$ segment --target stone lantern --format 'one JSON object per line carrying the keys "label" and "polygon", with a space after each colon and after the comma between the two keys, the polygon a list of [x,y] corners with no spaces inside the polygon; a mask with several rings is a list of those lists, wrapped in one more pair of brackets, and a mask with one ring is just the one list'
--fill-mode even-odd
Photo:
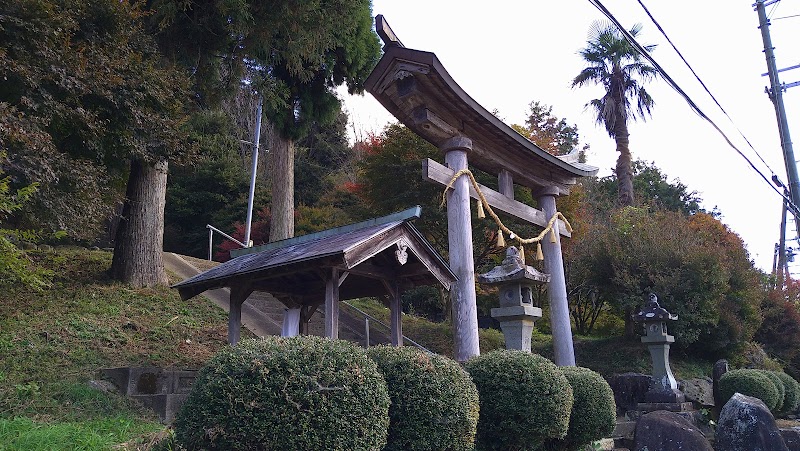
{"label": "stone lantern", "polygon": [[540,308],[533,306],[532,298],[534,286],[549,282],[549,275],[540,272],[534,268],[524,264],[516,247],[511,246],[507,249],[507,254],[501,265],[497,266],[487,273],[478,276],[478,282],[492,286],[498,286],[500,308],[491,308],[491,316],[499,321],[505,340],[506,348],[531,352],[531,336],[536,318],[541,318],[542,312]]}
{"label": "stone lantern", "polygon": [[658,304],[657,297],[654,293],[649,293],[649,300],[644,308],[634,316],[634,320],[643,324],[645,334],[640,340],[647,345],[652,358],[653,372],[649,390],[645,396],[645,401],[652,403],[679,403],[684,401],[684,396],[678,389],[677,383],[670,368],[669,357],[670,343],[674,342],[674,336],[668,334],[667,327],[667,321],[676,321],[679,316],[671,314]]}

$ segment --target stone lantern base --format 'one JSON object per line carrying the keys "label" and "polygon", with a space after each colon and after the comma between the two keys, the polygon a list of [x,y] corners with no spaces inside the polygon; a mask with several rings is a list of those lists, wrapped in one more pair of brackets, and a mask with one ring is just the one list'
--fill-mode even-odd
{"label": "stone lantern base", "polygon": [[511,306],[511,307],[491,308],[491,316],[499,321],[504,336],[506,348],[531,352],[531,337],[536,319],[541,318],[542,312],[540,308],[529,306]]}

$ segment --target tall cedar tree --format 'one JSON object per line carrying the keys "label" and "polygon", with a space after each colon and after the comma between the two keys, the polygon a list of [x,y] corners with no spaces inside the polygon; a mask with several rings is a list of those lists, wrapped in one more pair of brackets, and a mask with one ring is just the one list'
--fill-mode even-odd
{"label": "tall cedar tree", "polygon": [[[618,191],[618,202],[620,206],[631,206],[634,202],[634,197],[631,153],[629,147],[628,121],[637,118],[645,119],[654,104],[653,100],[642,84],[657,76],[657,70],[643,62],[643,56],[622,34],[614,25],[595,22],[590,30],[589,40],[586,47],[578,52],[588,65],[572,81],[572,87],[579,87],[588,84],[599,84],[606,90],[603,98],[591,100],[588,104],[596,113],[597,124],[604,126],[609,136],[615,139],[619,155],[616,166],[616,173],[619,184]],[[629,31],[635,38],[641,30],[641,25],[637,24]],[[654,45],[643,46],[647,52],[654,50]]]}
{"label": "tall cedar tree", "polygon": [[226,1],[218,2],[175,0],[153,0],[149,6],[154,12],[151,24],[159,31],[159,40],[167,53],[191,69],[198,97],[204,105],[214,104],[247,78],[263,97],[265,114],[273,126],[270,140],[272,215],[270,241],[291,237],[294,233],[294,142],[306,135],[313,123],[325,124],[334,120],[341,106],[332,89],[346,82],[350,93],[362,92],[364,80],[376,63],[380,53],[377,35],[373,32],[370,0],[332,0],[321,2],[280,0],[276,1]]}
{"label": "tall cedar tree", "polygon": [[119,188],[128,180],[122,219],[117,233],[112,271],[115,277],[137,286],[151,285],[166,282],[161,253],[167,161],[183,151],[180,123],[187,84],[180,72],[163,65],[155,43],[141,27],[143,14],[135,3],[112,0],[13,0],[4,3],[0,18],[0,75],[4,81],[0,90],[0,139],[10,158],[9,172],[18,184],[37,183],[42,188],[27,219],[35,226],[67,230],[73,237],[87,239],[95,237],[101,219],[108,216],[110,201],[118,198]]}

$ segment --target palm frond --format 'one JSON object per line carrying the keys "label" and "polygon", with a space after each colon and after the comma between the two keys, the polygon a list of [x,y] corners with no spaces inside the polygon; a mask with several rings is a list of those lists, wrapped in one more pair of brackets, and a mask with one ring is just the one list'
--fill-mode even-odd
{"label": "palm frond", "polygon": [[[594,21],[589,28],[587,45],[577,53],[589,64],[572,81],[573,88],[591,84],[601,85],[607,90],[603,99],[595,99],[586,104],[587,108],[591,106],[595,112],[598,125],[602,125],[613,138],[616,121],[640,118],[644,119],[650,112],[654,102],[641,84],[658,77],[658,72],[651,66],[647,64],[638,49],[631,44],[615,25],[607,22]],[[635,38],[642,30],[642,24],[635,24],[628,33]],[[647,45],[643,47],[648,52],[654,49],[655,45]]]}

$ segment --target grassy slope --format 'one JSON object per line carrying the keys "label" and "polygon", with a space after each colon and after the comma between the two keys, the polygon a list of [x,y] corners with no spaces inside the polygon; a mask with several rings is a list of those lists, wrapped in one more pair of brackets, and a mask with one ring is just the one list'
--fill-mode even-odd
{"label": "grassy slope", "polygon": [[[0,448],[20,449],[43,448],[45,441],[35,446],[24,440],[53,440],[54,447],[64,449],[103,449],[107,446],[96,443],[122,443],[140,435],[162,429],[153,416],[114,394],[108,394],[89,388],[87,382],[98,377],[98,369],[103,367],[145,365],[197,368],[226,343],[226,317],[223,311],[199,298],[184,302],[169,288],[133,289],[111,282],[104,273],[110,266],[111,254],[102,251],[62,250],[54,253],[29,252],[35,263],[55,272],[52,288],[40,293],[24,290],[8,290],[0,293],[0,433]],[[62,424],[73,421],[73,427],[63,432],[54,427],[44,432],[47,437],[32,438],[18,435],[27,430],[35,433],[42,423]],[[82,427],[98,433],[99,437],[82,435],[69,437]],[[22,420],[9,421],[16,417],[23,417],[36,422],[27,424]],[[83,446],[81,440],[96,444]]]}

